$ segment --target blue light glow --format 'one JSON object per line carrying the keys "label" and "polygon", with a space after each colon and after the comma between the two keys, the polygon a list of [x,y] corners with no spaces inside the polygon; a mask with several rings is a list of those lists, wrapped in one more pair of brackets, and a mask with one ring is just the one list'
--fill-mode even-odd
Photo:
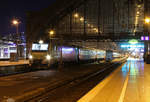
{"label": "blue light glow", "polygon": [[133,45],[127,44],[123,44],[125,45],[121,45],[121,48],[144,48],[144,45],[142,44]]}
{"label": "blue light glow", "polygon": [[71,52],[75,50],[72,48],[62,48],[62,51],[65,52]]}

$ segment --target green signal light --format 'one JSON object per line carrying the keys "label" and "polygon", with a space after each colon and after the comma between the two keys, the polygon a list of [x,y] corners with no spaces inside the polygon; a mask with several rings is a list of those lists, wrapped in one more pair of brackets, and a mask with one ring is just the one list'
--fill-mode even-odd
{"label": "green signal light", "polygon": [[127,43],[133,44],[137,44],[138,42],[138,40],[134,39],[131,40]]}

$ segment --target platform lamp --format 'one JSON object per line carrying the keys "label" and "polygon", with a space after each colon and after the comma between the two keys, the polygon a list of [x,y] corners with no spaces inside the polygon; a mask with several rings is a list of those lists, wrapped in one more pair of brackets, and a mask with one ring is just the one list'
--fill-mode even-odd
{"label": "platform lamp", "polygon": [[[53,41],[55,34],[56,36],[56,30],[52,29],[49,30],[50,44],[50,49],[51,51],[52,52],[52,39]],[[63,67],[62,66],[63,61],[62,60],[62,36],[60,40],[61,43],[60,47],[61,45],[60,50],[60,62],[59,60],[60,64],[59,62],[59,68]],[[78,15],[75,16],[78,17]],[[51,53],[51,55],[53,54]]]}
{"label": "platform lamp", "polygon": [[[146,17],[145,20],[145,24],[147,24],[147,27],[150,23],[150,18],[148,17]],[[148,55],[149,53],[149,48],[150,50],[149,45],[149,40],[148,42],[148,47],[147,51],[148,49]],[[148,34],[148,38],[150,36],[148,31],[147,32]],[[148,26],[147,29],[148,30]]]}
{"label": "platform lamp", "polygon": [[50,29],[48,33],[49,33],[50,45],[49,50],[50,48],[50,53],[52,56],[52,40],[55,33],[55,30],[51,29]]}
{"label": "platform lamp", "polygon": [[13,18],[12,23],[16,28],[16,35],[17,39],[15,39],[16,41],[17,53],[16,59],[18,62],[19,52],[18,44],[19,32],[18,30],[20,22],[19,19],[14,19]]}
{"label": "platform lamp", "polygon": [[51,43],[54,35],[55,33],[55,31],[53,30],[49,30],[49,34],[50,42]]}

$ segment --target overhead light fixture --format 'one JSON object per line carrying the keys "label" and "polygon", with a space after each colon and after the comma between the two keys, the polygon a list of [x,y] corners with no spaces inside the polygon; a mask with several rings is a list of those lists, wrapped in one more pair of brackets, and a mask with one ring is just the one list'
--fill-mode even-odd
{"label": "overhead light fixture", "polygon": [[142,5],[138,5],[139,9],[141,6]]}
{"label": "overhead light fixture", "polygon": [[43,40],[41,40],[40,39],[39,44],[43,44]]}
{"label": "overhead light fixture", "polygon": [[81,16],[80,21],[84,21],[84,18],[82,17]]}
{"label": "overhead light fixture", "polygon": [[50,30],[49,33],[50,35],[54,35],[55,31],[54,33],[54,30]]}
{"label": "overhead light fixture", "polygon": [[145,21],[145,23],[150,23],[150,18],[146,18]]}
{"label": "overhead light fixture", "polygon": [[77,14],[76,12],[74,15],[75,18],[78,18],[79,16],[78,12]]}

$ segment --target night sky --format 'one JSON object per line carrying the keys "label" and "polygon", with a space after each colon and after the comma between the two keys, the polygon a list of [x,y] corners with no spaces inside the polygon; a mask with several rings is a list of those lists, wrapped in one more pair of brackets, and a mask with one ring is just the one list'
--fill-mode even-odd
{"label": "night sky", "polygon": [[26,12],[29,11],[39,10],[43,8],[46,8],[52,4],[55,0],[0,0],[0,35],[6,35],[11,33],[15,33],[16,31],[15,27],[11,25],[11,20],[14,18],[19,18],[21,22],[21,24],[19,26],[19,32],[25,32],[25,24],[26,18],[25,20],[26,14]]}

